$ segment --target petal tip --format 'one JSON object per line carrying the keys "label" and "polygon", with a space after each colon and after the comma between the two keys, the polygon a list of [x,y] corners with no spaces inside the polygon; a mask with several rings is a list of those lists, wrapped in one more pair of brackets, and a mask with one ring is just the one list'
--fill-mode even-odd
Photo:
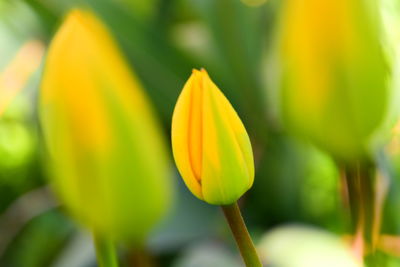
{"label": "petal tip", "polygon": [[198,74],[200,71],[198,69],[194,68],[192,70],[192,74]]}

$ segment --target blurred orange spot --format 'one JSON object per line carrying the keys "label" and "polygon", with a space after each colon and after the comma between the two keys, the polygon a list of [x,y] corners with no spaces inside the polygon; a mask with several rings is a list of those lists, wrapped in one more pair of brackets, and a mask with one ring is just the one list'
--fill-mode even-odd
{"label": "blurred orange spot", "polygon": [[11,102],[25,86],[32,74],[39,68],[44,52],[44,46],[42,42],[34,40],[25,43],[19,50],[15,56],[7,66],[0,74],[0,116],[5,111],[7,107]]}
{"label": "blurred orange spot", "polygon": [[393,128],[392,131],[392,137],[386,149],[389,155],[394,156],[395,156],[399,155],[400,151],[400,119]]}
{"label": "blurred orange spot", "polygon": [[383,251],[391,255],[393,255],[397,257],[400,257],[400,236],[385,235],[381,235],[381,236],[378,243],[378,248]]}

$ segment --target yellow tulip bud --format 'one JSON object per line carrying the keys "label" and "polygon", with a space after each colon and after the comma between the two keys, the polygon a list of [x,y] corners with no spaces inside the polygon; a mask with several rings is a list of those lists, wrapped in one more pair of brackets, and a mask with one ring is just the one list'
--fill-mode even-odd
{"label": "yellow tulip bud", "polygon": [[282,115],[285,123],[293,131],[309,139],[327,150],[337,157],[346,160],[351,160],[364,155],[368,150],[372,134],[382,122],[386,114],[388,101],[388,91],[386,81],[388,73],[384,55],[382,50],[379,29],[379,20],[373,14],[370,4],[374,1],[348,0],[287,0],[284,4],[281,29],[279,36],[280,77]]}
{"label": "yellow tulip bud", "polygon": [[196,197],[211,204],[225,205],[233,203],[239,198],[252,186],[254,178],[254,165],[251,144],[246,130],[237,114],[227,99],[210,78],[204,69],[200,71],[195,69],[185,85],[180,95],[175,108],[172,121],[172,144],[175,161],[182,177],[187,186]]}
{"label": "yellow tulip bud", "polygon": [[140,85],[129,69],[106,27],[89,11],[73,10],[68,15],[50,45],[41,88],[40,105],[40,117],[45,139],[48,146],[54,187],[68,210],[81,222],[100,234],[114,238],[135,240],[142,239],[165,212],[170,202],[171,186],[168,175],[170,171],[165,144],[152,110]]}

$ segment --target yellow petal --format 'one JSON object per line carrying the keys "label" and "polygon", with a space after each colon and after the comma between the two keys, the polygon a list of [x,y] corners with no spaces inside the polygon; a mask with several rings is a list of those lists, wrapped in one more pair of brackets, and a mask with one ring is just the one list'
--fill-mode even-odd
{"label": "yellow petal", "polygon": [[200,110],[202,105],[199,99],[194,99],[194,96],[202,95],[201,89],[199,86],[199,79],[195,70],[185,85],[179,97],[174,110],[172,121],[171,135],[174,158],[179,171],[185,183],[194,195],[201,199],[203,199],[201,189],[200,178],[201,170],[200,165],[195,166],[201,162],[201,154],[196,155],[194,152],[202,152],[201,129],[201,114]]}
{"label": "yellow petal", "polygon": [[239,198],[252,186],[254,178],[254,166],[251,145],[248,135],[239,117],[227,99],[212,81],[203,69],[204,101],[204,118],[203,125],[204,129],[203,144],[203,159],[202,190],[204,198],[208,203],[221,205],[233,203]]}
{"label": "yellow petal", "polygon": [[189,125],[188,129],[189,133],[189,138],[188,142],[189,146],[189,155],[192,169],[196,179],[201,183],[202,163],[202,147],[203,143],[202,139],[203,123],[202,119],[203,105],[203,100],[202,102],[203,94],[203,83],[201,75],[197,70],[193,70],[193,79],[191,87],[190,107],[189,116]]}

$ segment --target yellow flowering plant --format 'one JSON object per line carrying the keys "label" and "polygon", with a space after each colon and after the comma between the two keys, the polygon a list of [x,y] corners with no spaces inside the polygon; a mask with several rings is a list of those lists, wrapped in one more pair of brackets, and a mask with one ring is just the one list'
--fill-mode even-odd
{"label": "yellow flowering plant", "polygon": [[342,170],[343,181],[348,193],[347,197],[351,207],[353,227],[356,234],[354,248],[360,259],[364,256],[364,241],[370,241],[374,249],[376,240],[371,240],[372,232],[378,228],[373,220],[374,216],[374,154],[376,149],[373,145],[374,136],[385,122],[389,109],[390,92],[388,82],[390,67],[386,60],[381,39],[381,19],[378,12],[378,1],[342,0],[289,0],[284,3],[278,37],[278,56],[280,60],[279,78],[281,113],[284,124],[290,131],[312,142],[332,155]]}
{"label": "yellow flowering plant", "polygon": [[340,160],[351,161],[364,156],[370,152],[371,139],[374,132],[380,126],[384,119],[387,111],[389,93],[387,83],[388,69],[379,37],[379,21],[372,10],[374,1],[367,5],[366,1],[352,0],[288,0],[283,6],[280,31],[278,35],[279,55],[281,64],[280,89],[281,112],[285,125],[291,130],[315,143],[328,151]]}
{"label": "yellow flowering plant", "polygon": [[203,68],[201,71],[195,70],[185,85],[177,102],[172,121],[172,143],[175,161],[186,184],[193,194],[200,199],[212,204],[225,205],[234,203],[252,186],[254,178],[254,163],[250,139],[239,117],[229,102],[211,79]]}
{"label": "yellow flowering plant", "polygon": [[105,25],[89,11],[81,10],[73,10],[68,14],[53,40],[48,51],[41,88],[40,101],[40,117],[45,140],[48,146],[52,184],[66,208],[76,219],[93,231],[100,248],[108,246],[101,243],[102,238],[140,243],[144,240],[156,222],[165,214],[170,202],[172,187],[169,179],[170,167],[165,145],[157,120],[146,96],[140,84],[128,67]]}
{"label": "yellow flowering plant", "polygon": [[203,69],[194,71],[185,85],[176,104],[172,121],[172,144],[175,161],[183,179],[187,186],[194,195],[210,204],[221,205],[233,233],[236,239],[244,260],[247,266],[262,266],[242,218],[236,202],[252,185],[254,180],[254,163],[252,149],[249,137],[243,124],[228,100],[210,78],[207,72]]}

